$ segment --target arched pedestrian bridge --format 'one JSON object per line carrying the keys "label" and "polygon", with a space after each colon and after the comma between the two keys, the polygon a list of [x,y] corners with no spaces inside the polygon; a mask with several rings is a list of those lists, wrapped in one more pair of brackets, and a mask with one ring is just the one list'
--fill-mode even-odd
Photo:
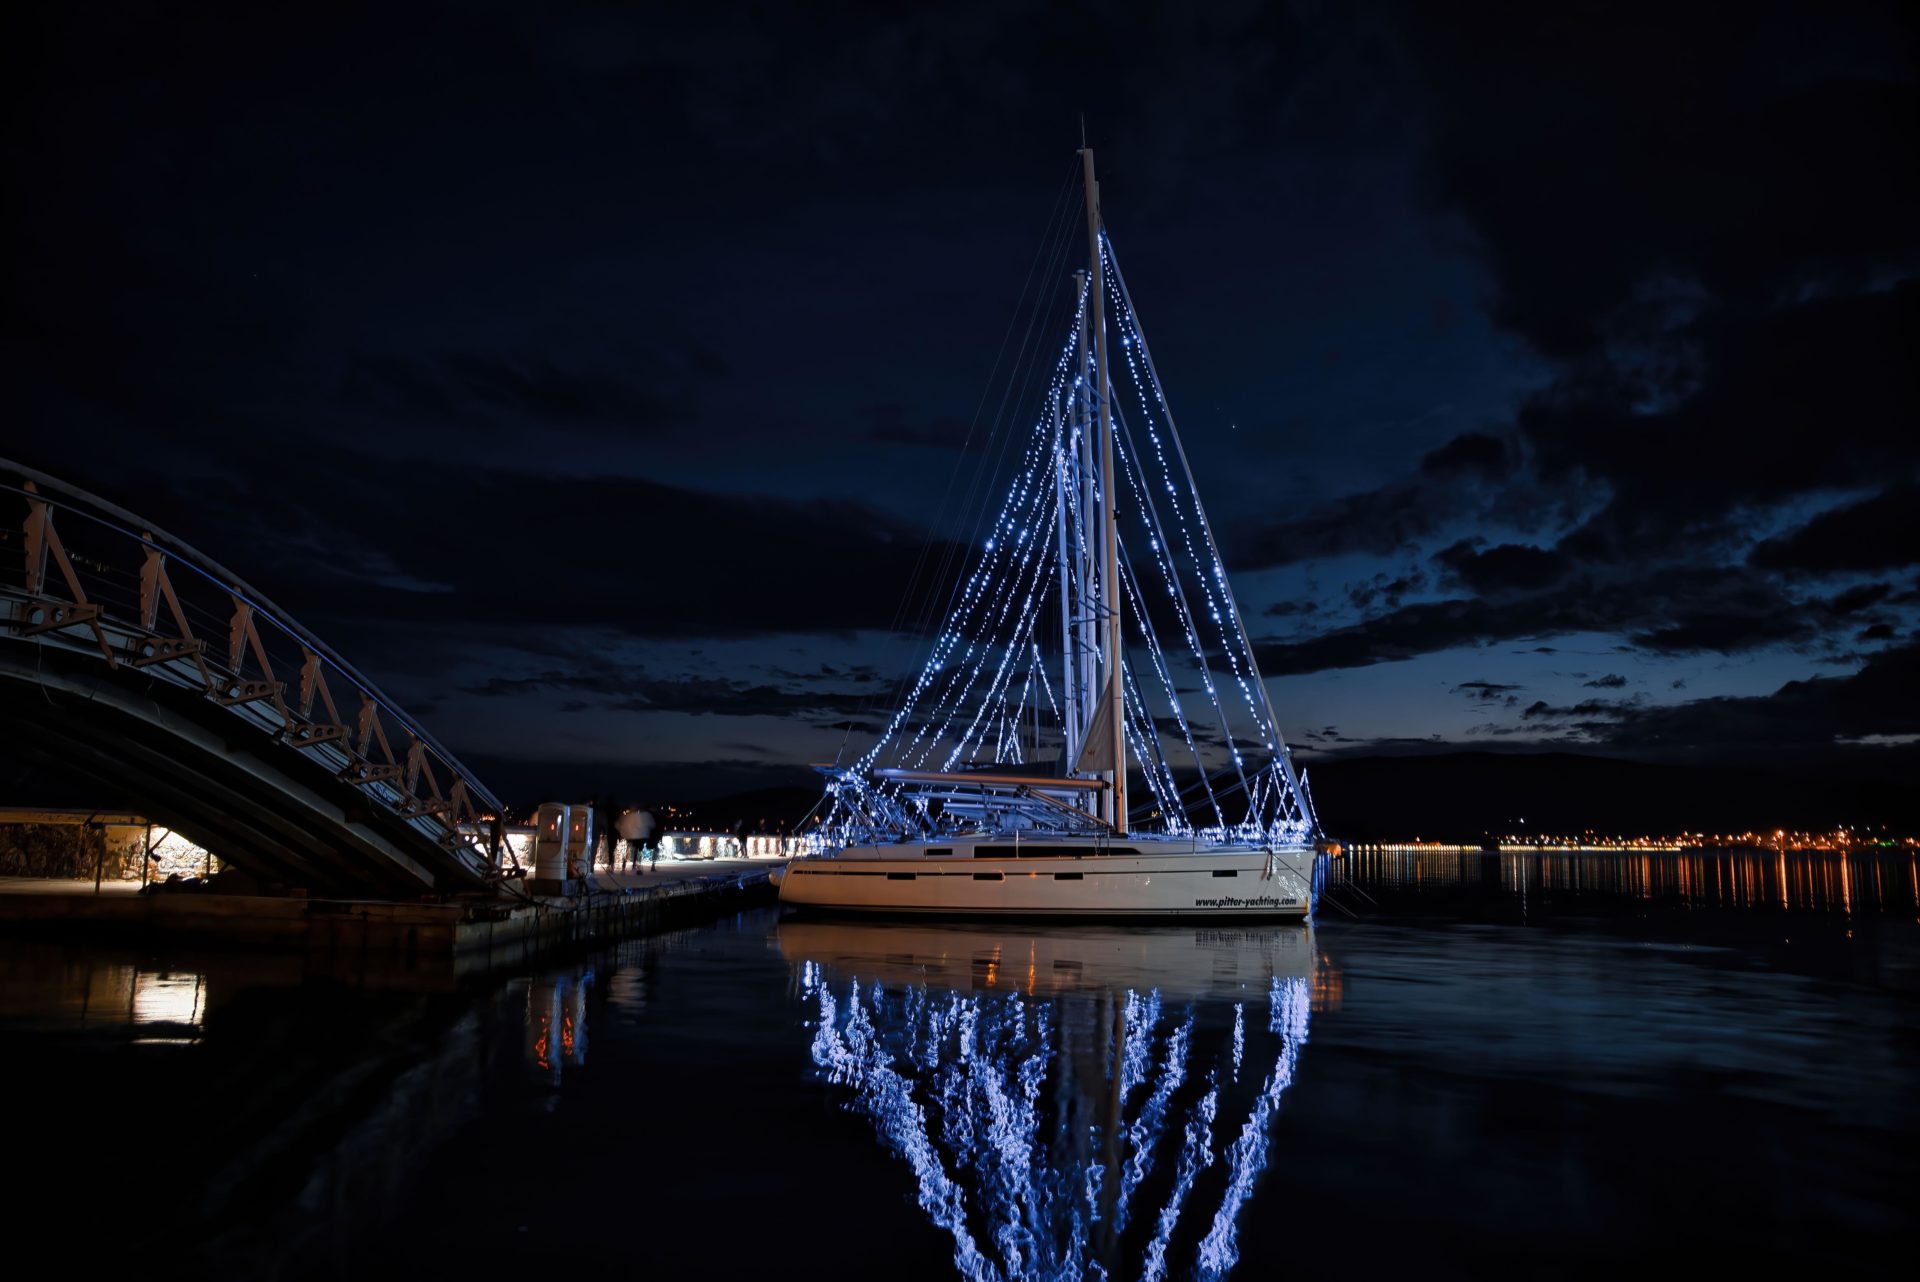
{"label": "arched pedestrian bridge", "polygon": [[330,648],[232,572],[138,516],[37,472],[0,459],[0,727],[12,750],[99,780],[120,804],[136,806],[249,872],[320,895],[408,897],[497,887],[502,851],[499,800],[422,727]]}

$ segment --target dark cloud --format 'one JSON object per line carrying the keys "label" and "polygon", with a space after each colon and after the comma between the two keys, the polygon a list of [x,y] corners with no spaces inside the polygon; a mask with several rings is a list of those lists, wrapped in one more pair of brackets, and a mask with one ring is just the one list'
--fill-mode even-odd
{"label": "dark cloud", "polygon": [[1510,696],[1515,692],[1524,688],[1518,685],[1504,684],[1481,680],[1461,682],[1452,692],[1462,694],[1479,701],[1495,702],[1505,699],[1510,703],[1515,702]]}
{"label": "dark cloud", "polygon": [[[1187,720],[1184,734],[1191,736],[1196,745],[1203,747],[1222,747],[1225,741],[1210,713],[1206,716],[1192,717]],[[1181,743],[1184,737],[1181,722],[1170,714],[1160,714],[1153,717],[1155,727],[1168,743]]]}
{"label": "dark cloud", "polygon": [[[607,795],[623,801],[652,806],[730,795],[777,785],[794,789],[798,813],[804,813],[807,795],[818,796],[819,778],[803,765],[768,761],[759,748],[744,754],[736,750],[724,756],[687,756],[679,761],[638,763],[616,759],[586,761],[535,754],[463,754],[463,762],[486,778],[511,781],[511,791],[502,797],[509,807],[524,818],[540,803],[558,796]],[[697,827],[712,820],[696,807],[689,825]]]}
{"label": "dark cloud", "polygon": [[[1904,158],[1920,149],[1920,103],[1904,44],[1908,29],[1891,6],[1848,9],[1812,44],[1791,8],[1755,6],[1734,19],[1631,3],[1581,23],[1524,6],[1480,11],[1462,22],[1421,7],[1407,11],[1437,115],[1427,174],[1437,197],[1467,217],[1495,283],[1495,317],[1561,366],[1557,378],[1519,416],[1525,455],[1538,483],[1594,487],[1606,502],[1554,551],[1577,559],[1630,562],[1668,551],[1677,532],[1737,533],[1737,509],[1817,490],[1908,476],[1920,465],[1919,396],[1908,336],[1920,323],[1920,288],[1891,282],[1920,268],[1920,180]],[[1911,561],[1912,522],[1901,554],[1884,538],[1846,555]],[[1770,553],[1780,563],[1818,555],[1812,546]]]}
{"label": "dark cloud", "polygon": [[[1883,569],[1920,562],[1920,371],[1909,339],[1920,325],[1920,182],[1905,157],[1920,151],[1920,101],[1892,8],[1848,9],[1813,46],[1787,9],[1751,9],[1733,21],[1631,4],[1578,24],[1534,8],[1483,10],[1463,22],[1426,8],[1407,11],[1411,56],[1433,95],[1434,133],[1426,174],[1436,200],[1465,218],[1493,281],[1494,318],[1552,362],[1550,381],[1521,404],[1514,437],[1470,432],[1427,454],[1408,477],[1239,534],[1235,547],[1248,565],[1352,553],[1397,554],[1460,523],[1558,534],[1526,542],[1473,533],[1432,554],[1442,580],[1473,595],[1395,607],[1379,617],[1262,647],[1262,669],[1273,674],[1357,666],[1465,645],[1574,631],[1609,632],[1656,654],[1733,653],[1777,642],[1812,646],[1842,617],[1899,602],[1884,585],[1833,585],[1826,600],[1806,603],[1773,573]],[[1871,486],[1879,492],[1750,548],[1779,505]]]}
{"label": "dark cloud", "polygon": [[1671,704],[1640,700],[1589,699],[1571,706],[1554,706],[1541,699],[1522,710],[1522,721],[1559,742],[1643,759],[1696,762],[1776,762],[1784,756],[1804,770],[1844,770],[1868,778],[1909,780],[1920,765],[1920,644],[1875,653],[1852,675],[1792,681],[1765,695],[1715,697]]}
{"label": "dark cloud", "polygon": [[781,680],[793,682],[818,682],[822,681],[852,684],[867,684],[879,682],[882,678],[875,665],[861,664],[842,666],[822,663],[813,670],[804,672],[778,666],[768,668],[769,675]]}
{"label": "dark cloud", "polygon": [[552,358],[528,353],[511,356],[453,353],[417,362],[391,355],[358,359],[350,369],[344,393],[351,404],[363,400],[392,412],[429,416],[491,416],[505,426],[521,427],[533,423],[597,429],[646,436],[694,421],[698,416],[686,368],[674,369],[659,361],[633,362],[652,376],[646,384],[633,381],[632,372],[622,377],[589,369],[567,368]]}
{"label": "dark cloud", "polygon": [[1441,476],[1464,472],[1477,473],[1494,478],[1505,476],[1510,469],[1511,459],[1508,448],[1499,438],[1486,433],[1470,432],[1461,435],[1423,457],[1418,468],[1424,474]]}
{"label": "dark cloud", "polygon": [[1477,593],[1490,594],[1543,587],[1557,579],[1567,570],[1568,562],[1564,555],[1528,545],[1505,544],[1480,550],[1483,540],[1471,539],[1458,542],[1435,554],[1433,559],[1452,573],[1458,581]]}
{"label": "dark cloud", "polygon": [[1632,705],[1619,700],[1589,699],[1565,708],[1553,706],[1542,700],[1538,700],[1527,706],[1522,712],[1522,717],[1527,719],[1616,718],[1626,715]]}
{"label": "dark cloud", "polygon": [[1262,673],[1278,675],[1367,666],[1470,645],[1573,632],[1622,632],[1637,646],[1667,654],[1706,652],[1734,653],[1778,642],[1802,642],[1817,636],[1821,617],[1799,605],[1768,577],[1741,567],[1672,567],[1637,576],[1576,575],[1545,591],[1413,603],[1364,621],[1300,639],[1256,643]]}
{"label": "dark cloud", "polygon": [[[1414,478],[1344,497],[1300,517],[1234,527],[1228,544],[1236,564],[1251,568],[1356,553],[1396,555],[1463,519],[1526,526],[1601,500],[1553,547],[1463,539],[1438,554],[1438,561],[1476,592],[1544,587],[1581,563],[1628,566],[1675,556],[1684,535],[1703,553],[1746,536],[1745,512],[1825,489],[1861,485],[1920,471],[1920,387],[1904,336],[1920,330],[1920,286],[1901,284],[1890,289],[1743,313],[1722,309],[1661,340],[1689,348],[1699,369],[1694,384],[1662,409],[1649,410],[1647,388],[1613,368],[1575,370],[1529,400],[1519,415],[1530,475],[1493,485],[1476,475],[1441,485],[1425,464]],[[1756,566],[1826,569],[1887,567],[1920,559],[1911,483],[1754,551]]]}
{"label": "dark cloud", "polygon": [[1434,93],[1429,179],[1438,198],[1467,216],[1495,283],[1495,317],[1554,359],[1577,360],[1607,347],[1629,319],[1643,329],[1671,322],[1671,309],[1655,287],[1669,281],[1741,309],[1764,309],[1815,283],[1861,283],[1915,247],[1917,129],[1909,25],[1896,5],[1862,5],[1824,11],[1817,35],[1798,6],[1756,4],[1734,13],[1629,2],[1574,20],[1553,7],[1495,4],[1465,15],[1430,6],[1408,6],[1409,49]]}
{"label": "dark cloud", "polygon": [[1583,682],[1583,686],[1590,688],[1607,689],[1621,689],[1627,685],[1627,679],[1623,675],[1615,674],[1609,674]]}
{"label": "dark cloud", "polygon": [[1878,569],[1920,562],[1920,485],[1909,483],[1893,485],[1871,498],[1821,514],[1794,532],[1757,544],[1750,557],[1752,564],[1775,569],[1816,572]]}
{"label": "dark cloud", "polygon": [[1227,558],[1238,569],[1252,569],[1357,553],[1385,556],[1405,552],[1465,511],[1491,503],[1505,474],[1505,446],[1481,433],[1467,433],[1427,456],[1417,477],[1325,503],[1302,515],[1234,523],[1225,533]]}
{"label": "dark cloud", "polygon": [[[197,504],[168,514],[173,533],[217,554],[243,577],[273,583],[275,600],[306,622],[366,618],[439,627],[455,624],[606,627],[639,637],[750,636],[792,632],[841,634],[896,625],[903,592],[918,579],[923,593],[941,590],[923,570],[953,550],[920,528],[854,500],[697,491],[634,476],[569,476],[501,471],[421,459],[407,470],[424,483],[401,504],[363,484],[394,464],[338,451],[312,451],[304,461],[302,486],[258,491],[239,478],[202,483]],[[387,571],[375,582],[352,548],[375,549]],[[950,564],[966,564],[968,552],[959,548]]]}
{"label": "dark cloud", "polygon": [[1227,530],[1226,554],[1235,567],[1253,569],[1361,552],[1387,556],[1410,548],[1416,540],[1432,532],[1442,511],[1419,486],[1402,484],[1350,496],[1322,506],[1305,515],[1268,523],[1245,522]]}
{"label": "dark cloud", "polygon": [[984,430],[970,431],[966,424],[951,419],[922,424],[912,421],[909,407],[899,403],[890,402],[871,406],[868,411],[870,426],[868,439],[878,444],[896,445],[958,451],[983,451],[991,441],[991,434]]}
{"label": "dark cloud", "polygon": [[1603,379],[1571,376],[1530,401],[1519,416],[1538,476],[1548,483],[1600,484],[1608,501],[1560,544],[1562,551],[1582,559],[1619,561],[1672,553],[1674,539],[1689,531],[1702,546],[1744,534],[1739,512],[1826,489],[1873,484],[1920,469],[1920,434],[1910,430],[1920,412],[1920,377],[1909,357],[1909,334],[1920,328],[1920,284],[1905,283],[1887,290],[1766,308],[1716,310],[1662,341],[1689,345],[1701,366],[1696,386],[1666,409],[1648,411],[1645,391],[1616,370]]}
{"label": "dark cloud", "polygon": [[1892,593],[1892,585],[1884,583],[1855,585],[1843,591],[1826,603],[1826,608],[1835,615],[1846,615],[1855,613],[1886,600]]}
{"label": "dark cloud", "polygon": [[1909,759],[1914,738],[1920,735],[1920,645],[1910,644],[1871,655],[1857,673],[1842,677],[1819,677],[1789,682],[1770,694],[1744,697],[1718,697],[1665,706],[1647,704],[1609,710],[1606,725],[1595,729],[1595,740],[1612,749],[1651,755],[1680,755],[1712,759],[1777,758],[1784,753],[1832,754],[1836,749],[1879,746],[1883,761],[1862,758],[1869,767]]}
{"label": "dark cloud", "polygon": [[1370,582],[1352,587],[1348,593],[1349,602],[1359,608],[1369,608],[1379,601],[1390,607],[1398,607],[1408,594],[1423,590],[1426,585],[1426,575],[1416,572],[1390,577],[1384,573],[1376,575]]}
{"label": "dark cloud", "polygon": [[552,669],[524,677],[495,677],[465,689],[465,693],[492,698],[551,692],[585,693],[593,697],[569,699],[561,705],[563,711],[685,712],[697,715],[842,717],[873,714],[876,700],[872,693],[793,688],[701,676],[657,677],[638,671]]}

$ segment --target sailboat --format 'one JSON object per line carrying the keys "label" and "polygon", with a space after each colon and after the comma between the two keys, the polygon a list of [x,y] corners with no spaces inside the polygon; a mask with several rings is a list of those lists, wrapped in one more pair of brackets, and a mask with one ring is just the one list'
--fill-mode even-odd
{"label": "sailboat", "polygon": [[[821,822],[809,835],[810,849],[777,878],[784,905],[868,913],[1093,918],[1308,918],[1321,829],[1305,782],[1282,735],[1102,215],[1092,149],[1081,146],[1076,178],[1084,196],[1087,266],[1073,274],[1071,319],[1008,482],[964,577],[955,581],[923,665],[874,743],[857,760],[816,766],[827,777]],[[1056,207],[1057,244],[1078,238],[1068,187]]]}

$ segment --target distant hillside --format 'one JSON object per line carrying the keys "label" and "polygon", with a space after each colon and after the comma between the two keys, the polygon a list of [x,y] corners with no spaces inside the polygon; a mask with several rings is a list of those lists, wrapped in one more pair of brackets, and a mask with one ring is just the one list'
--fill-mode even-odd
{"label": "distant hillside", "polygon": [[1812,829],[1885,823],[1909,832],[1920,826],[1920,803],[1913,789],[1881,779],[1820,776],[1760,769],[1653,764],[1572,754],[1450,753],[1332,760],[1311,766],[1310,782],[1323,822],[1331,834],[1362,840],[1401,837],[1468,840],[1524,827],[1536,831],[1596,830],[1623,833],[1759,829],[1769,827]]}
{"label": "distant hillside", "polygon": [[712,799],[692,801],[681,808],[687,813],[682,817],[668,819],[670,826],[706,831],[730,831],[736,822],[744,822],[753,831],[792,831],[822,797],[821,788],[773,787],[752,790]]}

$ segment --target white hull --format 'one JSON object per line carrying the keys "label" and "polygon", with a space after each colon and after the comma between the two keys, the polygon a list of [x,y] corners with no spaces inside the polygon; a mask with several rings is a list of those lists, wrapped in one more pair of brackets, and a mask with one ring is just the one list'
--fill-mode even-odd
{"label": "white hull", "polygon": [[1250,847],[1192,848],[1182,843],[1144,841],[1104,853],[1088,842],[1083,852],[1057,853],[1082,843],[1031,842],[1021,854],[1011,843],[927,847],[919,844],[849,848],[831,855],[794,860],[780,879],[779,901],[796,907],[879,914],[1068,918],[1117,917],[1183,919],[1218,917],[1302,920],[1310,916],[1312,849],[1271,851]]}

